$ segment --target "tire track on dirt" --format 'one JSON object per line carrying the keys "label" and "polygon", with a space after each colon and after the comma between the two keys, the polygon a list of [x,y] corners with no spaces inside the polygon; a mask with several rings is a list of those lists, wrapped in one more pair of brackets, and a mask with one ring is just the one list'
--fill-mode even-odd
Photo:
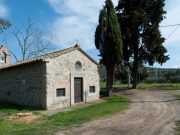
{"label": "tire track on dirt", "polygon": [[132,90],[127,91],[118,93],[118,95],[124,95],[128,96],[132,103],[129,108],[125,111],[121,113],[105,118],[88,123],[85,124],[78,127],[73,128],[63,132],[58,133],[57,135],[62,135],[64,134],[69,135],[169,135],[173,134],[173,128],[176,115],[176,111],[175,106],[176,102],[169,100],[164,97],[169,96],[169,94],[165,93],[160,93],[160,94],[152,92],[153,91]]}

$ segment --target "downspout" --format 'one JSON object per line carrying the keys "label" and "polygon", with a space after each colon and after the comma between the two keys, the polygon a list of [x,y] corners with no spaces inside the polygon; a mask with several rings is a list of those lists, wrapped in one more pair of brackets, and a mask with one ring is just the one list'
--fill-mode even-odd
{"label": "downspout", "polygon": [[71,73],[70,74],[70,106],[72,106],[71,101],[71,92],[72,88],[71,83],[72,85]]}
{"label": "downspout", "polygon": [[48,82],[48,78],[47,74],[48,76],[47,67],[47,63],[49,63],[49,60],[44,60],[45,64],[45,85],[44,83],[45,87],[45,94],[44,92],[45,96],[45,109],[47,110],[49,108],[48,103],[48,98],[47,100],[48,96],[48,88],[47,84],[48,86],[47,80]]}
{"label": "downspout", "polygon": [[85,103],[87,103],[87,98],[88,94],[87,90],[85,90]]}

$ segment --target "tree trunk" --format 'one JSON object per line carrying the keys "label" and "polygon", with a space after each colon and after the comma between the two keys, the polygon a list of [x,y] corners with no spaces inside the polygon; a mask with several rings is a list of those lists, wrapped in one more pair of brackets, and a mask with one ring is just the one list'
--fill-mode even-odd
{"label": "tree trunk", "polygon": [[137,43],[134,47],[134,56],[133,69],[133,88],[136,89],[137,88],[138,80],[138,46]]}
{"label": "tree trunk", "polygon": [[110,68],[109,70],[107,67],[107,77],[106,90],[106,96],[110,96],[111,92],[112,94],[113,86],[113,82],[114,72],[114,68]]}
{"label": "tree trunk", "polygon": [[138,63],[134,61],[133,68],[133,88],[136,89],[137,88],[138,80]]}
{"label": "tree trunk", "polygon": [[136,35],[136,31],[133,35],[134,35],[133,39],[134,39],[132,43],[134,44],[134,55],[133,70],[133,88],[136,89],[137,88],[138,80],[138,60],[139,48],[139,44],[138,46],[139,42],[137,42],[138,40],[137,41],[138,37],[136,37],[137,33]]}

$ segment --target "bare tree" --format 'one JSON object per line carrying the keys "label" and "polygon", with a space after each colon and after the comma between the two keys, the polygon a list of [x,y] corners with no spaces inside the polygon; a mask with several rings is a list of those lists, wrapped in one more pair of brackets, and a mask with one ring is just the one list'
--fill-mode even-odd
{"label": "bare tree", "polygon": [[16,45],[20,50],[20,56],[17,56],[17,54],[11,51],[10,52],[15,59],[16,61],[20,61],[28,59],[39,56],[48,52],[52,49],[50,46],[51,36],[47,36],[35,23],[30,20],[32,19],[28,19],[27,26],[20,30],[21,29],[17,29],[13,30],[12,34],[16,41]]}
{"label": "bare tree", "polygon": [[0,33],[4,31],[2,30],[4,30],[11,26],[11,23],[9,21],[2,18],[0,18]]}

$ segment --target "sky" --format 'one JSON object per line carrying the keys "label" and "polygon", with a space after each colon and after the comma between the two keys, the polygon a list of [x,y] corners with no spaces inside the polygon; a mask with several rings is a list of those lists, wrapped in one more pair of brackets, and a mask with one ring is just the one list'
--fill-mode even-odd
{"label": "sky", "polygon": [[[8,31],[9,31],[15,27],[22,28],[26,25],[28,18],[30,18],[39,25],[40,28],[44,30],[48,33],[52,33],[53,37],[51,41],[52,46],[57,50],[62,49],[73,46],[77,43],[80,44],[81,48],[88,52],[96,61],[99,61],[98,52],[95,47],[94,40],[94,34],[96,27],[98,23],[99,10],[103,7],[105,0],[59,0],[0,0],[0,17],[9,20],[12,24],[11,28]],[[180,68],[180,37],[180,27],[161,27],[162,34],[166,39],[164,45],[167,49],[169,55],[171,59],[166,63],[161,66],[157,64],[154,65],[154,67],[172,68]],[[160,25],[163,26],[165,25],[178,24],[180,23],[180,16],[179,18],[180,10],[180,0],[172,0],[174,1],[166,0],[166,4],[165,9],[167,11],[166,18]],[[10,38],[7,42],[8,46],[8,49],[10,49],[17,54],[19,53],[18,49],[15,46],[16,43],[15,40]],[[4,44],[4,37],[10,36],[7,31],[0,35],[0,44]],[[116,6],[119,0],[113,0],[114,5]]]}

